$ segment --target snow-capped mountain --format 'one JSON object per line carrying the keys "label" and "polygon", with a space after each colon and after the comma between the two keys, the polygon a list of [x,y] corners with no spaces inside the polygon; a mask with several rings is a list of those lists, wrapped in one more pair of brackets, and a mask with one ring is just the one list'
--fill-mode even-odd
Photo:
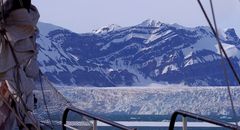
{"label": "snow-capped mountain", "polygon": [[113,24],[110,24],[112,25],[102,27],[102,28],[95,30],[93,30],[93,33],[101,34],[108,33],[114,31],[115,31],[121,28],[121,26]]}
{"label": "snow-capped mountain", "polygon": [[152,20],[153,19],[149,19],[144,21],[137,26],[141,27],[160,27],[162,23],[160,21]]}
{"label": "snow-capped mountain", "polygon": [[[123,27],[112,25],[101,28],[90,33],[79,34],[60,27],[44,23],[39,23],[40,34],[37,40],[40,48],[38,59],[42,70],[49,78],[53,82],[57,84],[62,84],[84,86],[122,86],[145,85],[152,83],[183,83],[187,85],[226,85],[222,64],[222,60],[219,51],[217,43],[209,27],[201,26],[193,28],[186,27],[176,24],[167,24],[154,20],[147,20],[135,26]],[[239,38],[236,34],[234,29],[227,29],[223,35],[221,40],[237,71],[240,72],[239,63],[240,54],[239,52],[240,42]],[[230,84],[235,85],[236,83],[228,68]]]}

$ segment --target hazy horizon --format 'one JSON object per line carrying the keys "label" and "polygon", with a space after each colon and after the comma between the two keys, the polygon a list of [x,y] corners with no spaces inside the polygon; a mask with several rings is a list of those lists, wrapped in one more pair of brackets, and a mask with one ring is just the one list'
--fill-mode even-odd
{"label": "hazy horizon", "polygon": [[[183,26],[191,27],[200,26],[204,26],[208,25],[201,11],[197,1],[193,0],[185,0],[184,2],[175,0],[170,0],[166,1],[162,0],[153,0],[149,1],[145,0],[140,1],[138,0],[118,0],[103,0],[99,1],[93,0],[70,0],[66,2],[55,0],[47,1],[49,0],[33,0],[33,4],[37,6],[39,10],[41,16],[40,21],[60,26],[79,33],[85,33],[111,24],[115,24],[124,27],[136,25],[142,22],[147,19],[153,19],[165,23],[169,24],[176,23]],[[217,21],[218,25],[220,29],[231,28],[235,28],[238,34],[240,34],[240,16],[240,2],[237,0],[230,0],[227,2],[224,0],[213,0],[214,4]],[[209,17],[211,13],[209,9],[209,1],[203,1],[204,6],[206,7],[209,15]]]}

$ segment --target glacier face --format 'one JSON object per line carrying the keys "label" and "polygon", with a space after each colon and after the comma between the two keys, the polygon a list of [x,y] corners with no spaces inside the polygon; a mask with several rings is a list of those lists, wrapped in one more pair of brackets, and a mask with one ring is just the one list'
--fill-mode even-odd
{"label": "glacier face", "polygon": [[[50,80],[56,84],[67,85],[108,87],[123,86],[131,86],[140,85],[144,86],[153,83],[164,83],[175,84],[182,83],[186,85],[197,86],[202,85],[206,86],[208,85],[213,86],[226,85],[223,74],[218,46],[212,33],[208,27],[202,26],[193,28],[189,28],[176,24],[167,24],[153,20],[146,20],[139,25],[127,27],[121,27],[116,25],[112,25],[101,28],[91,33],[77,34],[66,29],[49,24],[43,23],[38,24],[40,31],[37,41],[39,44],[39,54],[38,59],[42,71],[47,75]],[[233,29],[227,29],[223,35],[221,40],[237,71],[240,72],[239,63],[240,54],[239,53],[239,38]],[[237,85],[233,77],[228,70],[231,85]]]}
{"label": "glacier face", "polygon": [[[221,87],[184,87],[180,85],[174,86],[168,86],[153,87],[121,88],[95,88],[89,87],[61,88],[60,91],[67,99],[73,103],[73,105],[80,109],[99,114],[118,114],[141,115],[171,115],[175,111],[180,109],[199,114],[204,115],[227,115],[231,116],[232,114],[231,103],[230,105],[229,97],[227,92],[227,88]],[[240,108],[240,89],[235,87],[231,89],[232,91],[233,98],[236,111],[239,116]]]}

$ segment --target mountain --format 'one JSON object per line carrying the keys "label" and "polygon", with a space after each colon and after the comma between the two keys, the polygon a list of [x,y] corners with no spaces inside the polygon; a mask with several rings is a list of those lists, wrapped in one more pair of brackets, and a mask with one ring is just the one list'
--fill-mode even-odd
{"label": "mountain", "polygon": [[108,33],[119,29],[121,28],[121,26],[113,24],[110,24],[112,25],[102,27],[102,28],[95,30],[93,30],[93,33],[100,34]]}
{"label": "mountain", "polygon": [[[92,86],[102,87],[121,86],[147,85],[151,83],[158,83],[177,84],[181,83],[192,86],[217,86],[226,85],[223,69],[222,59],[214,36],[209,27],[204,26],[200,26],[192,28],[186,27],[176,24],[168,24],[153,20],[147,20],[135,26],[125,27],[121,27],[117,25],[112,25],[103,27],[90,33],[79,34],[57,26],[40,22],[38,25],[40,32],[37,42],[39,43],[39,54],[38,59],[41,69],[53,83],[63,85]],[[239,64],[240,53],[239,55],[240,41],[234,29],[227,29],[221,36],[221,41],[237,71],[240,72]],[[231,85],[237,85],[228,67],[227,68],[228,77]]]}

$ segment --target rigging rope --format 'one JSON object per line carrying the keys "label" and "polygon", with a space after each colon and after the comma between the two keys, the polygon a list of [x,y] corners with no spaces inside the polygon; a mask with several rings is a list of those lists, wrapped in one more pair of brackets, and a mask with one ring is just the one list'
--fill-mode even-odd
{"label": "rigging rope", "polygon": [[[229,82],[229,78],[227,73],[227,69],[225,65],[225,62],[223,53],[221,49],[220,50],[220,45],[218,44],[221,56],[222,56],[222,66],[224,71],[225,79],[226,77],[227,88],[229,96],[229,97],[231,104],[233,115],[237,128],[238,128],[237,115],[234,105],[233,99],[230,86]],[[212,0],[210,0],[211,10],[214,24],[215,30],[217,34],[219,40],[219,37],[217,25],[216,19],[214,11],[213,3]]]}
{"label": "rigging rope", "polygon": [[225,64],[224,55],[234,75],[237,80],[239,85],[240,85],[239,77],[238,76],[228,56],[227,55],[227,54],[220,41],[220,40],[217,27],[216,19],[214,11],[214,9],[213,5],[212,0],[210,0],[211,9],[214,25],[214,29],[213,26],[200,0],[198,0],[199,6],[200,4],[201,9],[204,14],[205,18],[206,18],[208,23],[211,28],[212,32],[213,32],[218,43],[219,49],[222,59],[222,64],[224,71],[224,73],[227,85],[228,91],[229,96],[230,100],[233,113],[233,114],[237,128],[237,130],[239,126],[238,125],[237,117],[237,113],[236,113],[234,105],[232,96],[231,91],[231,89],[229,83],[229,78],[227,74],[227,70]]}
{"label": "rigging rope", "polygon": [[[12,107],[2,94],[3,93],[0,93],[0,97],[9,110],[13,113],[16,118],[17,122],[18,120],[20,124],[25,128],[27,129],[25,130],[29,130],[25,123],[23,122],[19,116],[15,111],[13,107],[12,109]],[[12,97],[13,99],[15,98],[13,97]]]}
{"label": "rigging rope", "polygon": [[42,78],[42,73],[39,69],[39,71],[40,85],[43,98],[43,100],[47,113],[47,115],[50,121],[51,127],[49,127],[53,130],[54,127],[53,122],[51,118],[49,110],[47,105],[45,96],[43,87]]}
{"label": "rigging rope", "polygon": [[238,75],[233,66],[233,65],[230,60],[225,50],[222,45],[218,36],[214,29],[212,23],[211,25],[211,21],[210,21],[208,16],[201,2],[199,1],[201,0],[198,0],[198,2],[202,11],[203,12],[206,19],[215,37],[217,41],[220,46],[220,48],[222,51],[226,59],[228,64],[234,75],[234,76],[240,86],[240,79]]}

